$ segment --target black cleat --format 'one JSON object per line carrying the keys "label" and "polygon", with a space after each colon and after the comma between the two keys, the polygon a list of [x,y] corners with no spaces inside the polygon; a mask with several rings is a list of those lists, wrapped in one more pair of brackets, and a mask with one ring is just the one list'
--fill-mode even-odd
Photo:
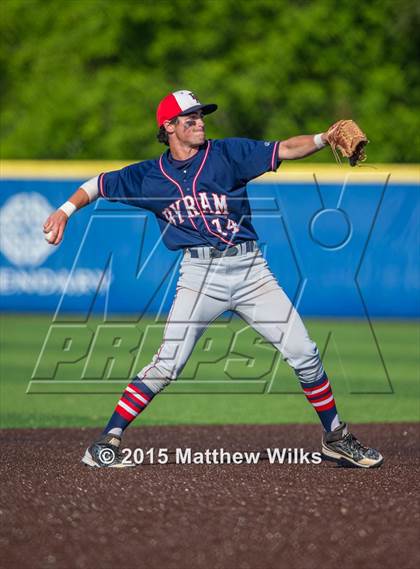
{"label": "black cleat", "polygon": [[340,462],[345,462],[354,466],[362,468],[371,468],[380,466],[385,458],[375,449],[363,446],[354,435],[349,432],[346,423],[341,423],[339,429],[324,434],[322,442],[322,453],[324,457]]}
{"label": "black cleat", "polygon": [[87,448],[81,462],[88,466],[92,467],[125,468],[135,465],[131,463],[127,464],[123,462],[123,455],[119,449],[121,442],[121,438],[114,435],[110,434],[104,436]]}

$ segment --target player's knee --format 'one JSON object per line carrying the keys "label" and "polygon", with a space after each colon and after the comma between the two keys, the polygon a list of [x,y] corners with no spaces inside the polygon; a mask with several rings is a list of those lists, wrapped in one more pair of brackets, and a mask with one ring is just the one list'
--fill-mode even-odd
{"label": "player's knee", "polygon": [[323,374],[323,368],[318,349],[315,343],[309,339],[306,342],[294,345],[290,343],[283,352],[285,359],[294,370],[302,382],[311,382],[316,380]]}
{"label": "player's knee", "polygon": [[283,347],[282,352],[285,359],[290,362],[310,362],[315,359],[319,358],[319,352],[316,344],[309,338],[304,338],[306,339],[292,340],[290,339]]}

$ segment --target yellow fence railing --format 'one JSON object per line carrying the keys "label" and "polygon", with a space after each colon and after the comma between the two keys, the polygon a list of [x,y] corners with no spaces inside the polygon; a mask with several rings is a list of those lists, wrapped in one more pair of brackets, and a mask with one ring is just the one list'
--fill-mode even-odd
{"label": "yellow fence railing", "polygon": [[[268,182],[303,182],[313,179],[314,173],[320,181],[329,182],[342,182],[348,176],[351,183],[367,183],[379,180],[383,181],[389,173],[393,182],[416,184],[420,183],[420,164],[365,164],[359,167],[352,168],[346,164],[341,165],[310,163],[298,161],[287,161],[282,164],[276,173],[269,173],[259,178],[259,181]],[[86,179],[100,173],[121,168],[136,161],[62,161],[2,160],[0,164],[0,174],[3,179],[58,179],[63,178]]]}

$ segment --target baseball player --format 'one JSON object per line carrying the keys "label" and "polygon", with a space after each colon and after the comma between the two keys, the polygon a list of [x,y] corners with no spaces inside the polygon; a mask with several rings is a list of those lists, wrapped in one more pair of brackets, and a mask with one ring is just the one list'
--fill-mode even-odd
{"label": "baseball player", "polygon": [[60,244],[69,217],[77,210],[100,198],[117,201],[154,212],[165,242],[168,249],[184,251],[174,300],[167,320],[162,343],[152,361],[143,367],[127,386],[101,436],[85,452],[81,462],[92,467],[122,467],[121,438],[125,429],[171,381],[179,376],[197,341],[210,323],[226,311],[234,311],[277,348],[285,360],[294,370],[308,400],[316,412],[323,427],[322,452],[325,457],[364,468],[380,466],[384,459],[377,450],[362,445],[339,418],[330,383],[322,364],[317,346],[311,339],[299,315],[271,272],[258,247],[258,236],[253,226],[246,188],[248,182],[269,171],[276,171],[282,161],[304,158],[318,151],[328,144],[328,134],[303,135],[272,142],[238,138],[215,140],[206,139],[204,117],[217,109],[217,104],[202,104],[191,91],[181,90],[167,95],[159,104],[157,110],[158,140],[169,148],[158,158],[137,163],[119,170],[104,173],[87,181],[55,212],[45,222],[44,231],[50,244]]}

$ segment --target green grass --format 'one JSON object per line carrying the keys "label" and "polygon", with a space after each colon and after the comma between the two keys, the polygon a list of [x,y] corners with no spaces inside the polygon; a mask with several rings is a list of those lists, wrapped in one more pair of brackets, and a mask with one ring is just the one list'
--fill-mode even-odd
{"label": "green grass", "polygon": [[[2,428],[33,427],[65,427],[102,426],[107,420],[119,395],[132,375],[148,363],[160,344],[163,326],[148,320],[135,324],[126,320],[104,325],[98,319],[83,323],[69,320],[51,328],[51,320],[44,316],[3,315],[1,319],[0,390],[0,415]],[[180,379],[159,396],[134,425],[189,424],[317,422],[316,415],[303,396],[293,372],[270,345],[266,344],[238,318],[231,321],[218,320],[199,342]],[[337,320],[309,320],[305,323],[324,356],[324,364],[332,383],[341,416],[351,422],[420,421],[419,372],[419,329],[415,321],[377,321],[373,323],[374,335],[366,322]]]}

